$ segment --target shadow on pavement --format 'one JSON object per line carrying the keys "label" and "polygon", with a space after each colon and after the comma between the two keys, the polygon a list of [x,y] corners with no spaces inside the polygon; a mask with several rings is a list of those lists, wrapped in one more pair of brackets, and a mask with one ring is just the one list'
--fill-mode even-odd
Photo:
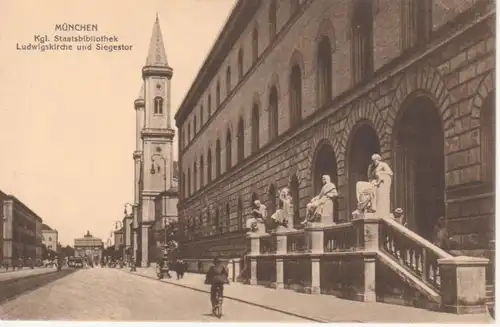
{"label": "shadow on pavement", "polygon": [[52,282],[74,273],[77,269],[66,269],[59,271],[52,271],[45,273],[20,277],[18,278],[0,281],[0,305],[21,295],[25,293],[36,289],[46,285]]}

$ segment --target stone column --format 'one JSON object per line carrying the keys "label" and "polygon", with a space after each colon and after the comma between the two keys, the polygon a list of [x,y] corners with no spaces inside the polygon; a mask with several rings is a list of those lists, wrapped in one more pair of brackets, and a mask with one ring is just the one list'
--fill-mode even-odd
{"label": "stone column", "polygon": [[143,224],[140,226],[141,234],[141,266],[143,267],[147,267],[149,258],[149,227],[151,227],[147,224]]}
{"label": "stone column", "polygon": [[486,311],[486,267],[489,261],[488,259],[475,257],[460,256],[456,257],[438,259],[441,282],[441,303],[443,311],[459,314],[464,314],[481,313]]}
{"label": "stone column", "polygon": [[257,258],[253,257],[249,260],[251,260],[250,265],[251,263],[251,268],[250,266],[251,272],[250,281],[250,285],[257,285]]}
{"label": "stone column", "polygon": [[364,285],[362,298],[361,300],[365,302],[376,302],[376,292],[375,288],[376,284],[376,261],[375,254],[369,254],[363,257],[364,263]]}
{"label": "stone column", "polygon": [[260,253],[260,237],[261,235],[257,233],[248,233],[247,236],[250,240],[250,256],[249,254],[250,260],[250,284],[253,285],[257,285],[257,257]]}
{"label": "stone column", "polygon": [[[320,255],[324,253],[324,230],[325,224],[321,223],[308,223],[304,230],[306,240],[310,254],[315,255]],[[321,277],[320,272],[320,261],[319,257],[311,257],[311,294],[320,294],[321,291],[320,284]]]}
{"label": "stone column", "polygon": [[287,251],[287,237],[286,232],[280,232],[276,234],[277,245],[277,249],[276,254],[277,254],[276,261],[276,289],[284,289],[284,268],[283,257],[280,256],[286,255]]}

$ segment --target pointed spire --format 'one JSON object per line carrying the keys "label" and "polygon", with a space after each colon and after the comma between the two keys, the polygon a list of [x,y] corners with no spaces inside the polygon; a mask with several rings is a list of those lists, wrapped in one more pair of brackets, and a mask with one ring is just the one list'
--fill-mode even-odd
{"label": "pointed spire", "polygon": [[159,22],[158,13],[156,15],[156,20],[154,24],[151,38],[150,42],[148,55],[147,57],[145,66],[167,67],[168,65],[162,34]]}

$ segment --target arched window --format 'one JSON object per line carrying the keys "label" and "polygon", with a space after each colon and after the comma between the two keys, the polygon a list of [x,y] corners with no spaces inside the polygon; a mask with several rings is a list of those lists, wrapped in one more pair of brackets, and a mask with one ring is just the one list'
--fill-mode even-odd
{"label": "arched window", "polygon": [[243,204],[241,198],[239,198],[238,201],[237,213],[238,225],[238,230],[242,230],[244,225],[243,218]]}
{"label": "arched window", "polygon": [[259,37],[258,30],[257,28],[254,28],[252,35],[252,55],[253,63],[255,63],[258,59],[259,55],[258,42]]}
{"label": "arched window", "polygon": [[293,219],[293,226],[299,226],[301,221],[300,216],[300,211],[299,184],[297,176],[294,174],[291,181],[290,186],[291,195],[292,199]]}
{"label": "arched window", "polygon": [[208,98],[207,105],[208,111],[208,115],[207,119],[209,119],[211,116],[211,107],[212,103],[211,96],[209,93]]}
{"label": "arched window", "polygon": [[237,148],[238,162],[240,162],[244,160],[244,143],[245,145],[244,138],[244,122],[242,117],[241,117],[238,124],[237,144]]}
{"label": "arched window", "polygon": [[228,203],[226,203],[225,219],[224,226],[224,231],[226,232],[230,232],[230,204]]}
{"label": "arched window", "polygon": [[254,104],[252,111],[252,153],[253,153],[257,152],[259,148],[259,144],[260,120],[259,108],[257,104]]}
{"label": "arched window", "polygon": [[277,199],[277,193],[274,184],[271,184],[268,190],[268,212],[272,212],[272,213],[276,212],[277,206],[276,207]]}
{"label": "arched window", "polygon": [[228,66],[226,72],[226,87],[227,95],[228,97],[231,91],[231,70],[230,66]]}
{"label": "arched window", "polygon": [[161,97],[155,97],[154,100],[154,114],[163,114],[163,98]]}
{"label": "arched window", "polygon": [[221,82],[217,81],[216,88],[216,107],[217,109],[220,105],[221,96],[220,91],[220,83]]}
{"label": "arched window", "polygon": [[197,130],[197,119],[196,114],[193,119],[193,133],[195,137]]}
{"label": "arched window", "polygon": [[298,126],[302,118],[302,75],[300,67],[298,65],[294,65],[291,70],[290,77],[290,84],[289,82],[290,88],[289,94],[290,100],[290,117],[291,121],[290,124],[292,128]]}
{"label": "arched window", "polygon": [[220,141],[221,140],[217,139],[216,144],[216,178],[220,177],[221,173],[221,148]]}
{"label": "arched window", "polygon": [[205,185],[204,174],[205,167],[204,166],[204,158],[202,154],[200,157],[200,188],[201,188]]}
{"label": "arched window", "polygon": [[402,2],[403,9],[403,13],[401,26],[403,49],[407,50],[416,45],[424,43],[429,40],[432,29],[432,0],[410,0]]}
{"label": "arched window", "polygon": [[243,50],[241,47],[238,54],[238,77],[240,81],[243,77],[244,73],[243,66]]}
{"label": "arched window", "polygon": [[191,170],[192,169],[188,168],[188,196],[192,195],[191,194]]}
{"label": "arched window", "polygon": [[359,0],[355,0],[353,7],[352,24],[352,55],[354,74],[354,82],[358,83],[372,75],[374,69],[373,56],[373,14],[372,1]]}
{"label": "arched window", "polygon": [[270,91],[269,98],[269,128],[268,126],[269,134],[269,140],[271,140],[278,136],[278,123],[279,119],[278,100],[278,95],[276,86],[273,86]]}
{"label": "arched window", "polygon": [[212,180],[212,157],[211,150],[209,147],[207,157],[207,180],[209,184]]}
{"label": "arched window", "polygon": [[193,164],[193,193],[196,193],[197,189],[197,177],[198,171],[196,161],[196,159]]}
{"label": "arched window", "polygon": [[201,105],[200,110],[200,129],[201,129],[204,123],[204,109],[203,105]]}
{"label": "arched window", "polygon": [[228,128],[227,132],[226,141],[226,171],[228,171],[231,169],[232,165],[232,138],[230,129]]}
{"label": "arched window", "polygon": [[318,46],[317,57],[317,102],[318,108],[322,107],[329,103],[332,98],[332,65],[331,44],[329,39],[327,36],[323,36],[320,41]]}
{"label": "arched window", "polygon": [[269,13],[269,39],[272,40],[276,36],[277,28],[277,7],[276,0],[272,0],[270,4]]}
{"label": "arched window", "polygon": [[182,189],[182,193],[186,199],[188,197],[188,193],[186,192],[188,192],[186,182],[186,174],[184,171],[182,174],[182,183],[181,181]]}
{"label": "arched window", "polygon": [[290,0],[291,15],[293,15],[298,11],[300,4],[299,0]]}
{"label": "arched window", "polygon": [[486,97],[486,98],[481,109],[481,123],[480,121],[481,129],[481,151],[483,175],[483,179],[487,184],[491,184],[494,191],[495,179],[495,148],[496,144],[495,139],[496,117],[495,112],[495,98],[493,92]]}
{"label": "arched window", "polygon": [[216,231],[220,230],[220,210],[218,206],[216,209],[214,220],[214,226]]}

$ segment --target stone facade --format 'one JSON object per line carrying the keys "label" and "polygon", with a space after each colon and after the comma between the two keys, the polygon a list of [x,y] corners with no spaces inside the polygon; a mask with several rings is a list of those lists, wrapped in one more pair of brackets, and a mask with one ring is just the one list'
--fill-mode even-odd
{"label": "stone facade", "polygon": [[[293,6],[297,1],[257,1],[253,4],[238,3],[222,33],[227,40],[218,40],[176,115],[176,123],[180,132],[180,194],[179,213],[181,221],[193,229],[185,229],[186,241],[184,245],[188,256],[202,256],[207,253],[206,244],[221,249],[210,254],[242,255],[241,246],[234,250],[226,240],[240,234],[244,239],[243,223],[250,214],[252,200],[256,197],[268,206],[274,207],[276,190],[288,185],[293,193],[296,221],[304,219],[306,204],[318,191],[319,175],[329,173],[339,192],[335,220],[348,221],[355,202],[353,191],[356,181],[366,179],[366,161],[377,151],[395,172],[393,187],[393,207],[403,207],[408,216],[410,228],[428,237],[435,221],[441,214],[447,218],[449,230],[457,247],[464,249],[487,248],[487,242],[494,237],[494,103],[491,99],[494,88],[495,18],[493,1],[470,1],[446,8],[445,2],[374,0],[370,9],[373,25],[368,43],[373,51],[369,59],[370,51],[359,51],[360,35],[350,24],[361,10],[354,10],[357,1],[307,0]],[[411,17],[409,6],[424,2],[431,7],[431,17]],[[409,19],[419,20],[424,32],[411,31]],[[276,36],[272,38],[272,16],[273,4],[276,4]],[[322,41],[329,45],[327,55],[319,56]],[[299,72],[299,89],[293,75],[294,69]],[[422,142],[427,147],[420,147],[411,140]],[[215,56],[225,59],[220,63],[213,60]],[[243,53],[242,69],[237,65]]]}
{"label": "stone facade", "polygon": [[42,243],[42,220],[40,217],[14,196],[5,194],[0,191],[0,197],[3,221],[3,229],[1,241],[2,245],[2,264],[17,265],[21,260],[25,265],[36,264],[40,264],[42,259],[42,253],[41,249]]}
{"label": "stone facade", "polygon": [[58,231],[53,229],[48,226],[44,224],[42,227],[42,242],[47,248],[47,250],[49,250],[57,252],[58,250]]}

